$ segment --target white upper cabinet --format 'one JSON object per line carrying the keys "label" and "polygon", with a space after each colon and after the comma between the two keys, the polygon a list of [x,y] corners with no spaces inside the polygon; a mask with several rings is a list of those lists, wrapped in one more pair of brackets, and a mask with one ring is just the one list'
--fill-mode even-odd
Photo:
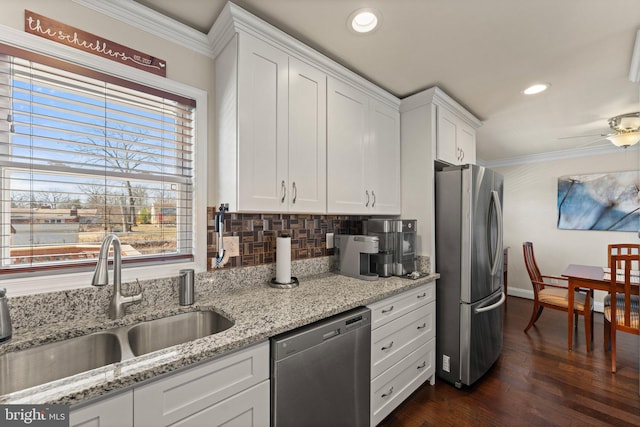
{"label": "white upper cabinet", "polygon": [[[230,2],[224,8],[209,34],[215,58],[216,158],[211,178],[215,189],[215,204],[228,203],[231,212],[351,213],[356,214],[400,214],[399,99]],[[328,87],[329,79],[338,84]],[[333,144],[328,148],[328,138],[332,138]]]}
{"label": "white upper cabinet", "polygon": [[399,111],[336,79],[329,79],[328,90],[328,117],[327,122],[328,138],[328,212],[350,214],[400,214],[400,146]]}
{"label": "white upper cabinet", "polygon": [[475,164],[476,160],[476,142],[475,144],[476,133],[475,128],[450,110],[444,106],[437,106],[437,142],[436,147],[437,159],[454,165],[470,163]]}
{"label": "white upper cabinet", "polygon": [[230,211],[284,212],[326,213],[326,75],[317,69],[288,55],[271,44],[247,34],[238,34],[216,59],[216,90],[220,99],[215,99],[218,124],[217,176],[218,201],[230,204]]}
{"label": "white upper cabinet", "polygon": [[334,79],[330,79],[328,86],[328,182],[328,213],[359,213],[365,210],[366,194],[367,189],[365,172],[366,152],[369,137],[368,132],[369,121],[368,108],[368,97],[362,92]]}
{"label": "white upper cabinet", "polygon": [[[237,146],[238,154],[237,169],[238,191],[237,201],[239,210],[276,211],[286,209],[288,178],[288,137],[287,133],[288,115],[288,56],[279,50],[250,36],[241,35],[239,42],[237,92],[238,90],[238,133]],[[230,144],[235,145],[237,141],[219,141],[219,144]]]}
{"label": "white upper cabinet", "polygon": [[455,165],[471,163],[476,164],[476,129],[481,126],[481,122],[458,103],[439,88],[434,87],[403,99],[401,109],[404,123],[416,122],[419,126],[410,126],[416,130],[407,133],[407,139],[404,134],[405,130],[403,127],[403,145],[414,146],[425,144],[433,154],[433,159]]}
{"label": "white upper cabinet", "polygon": [[401,207],[400,138],[400,114],[398,108],[392,108],[387,105],[375,100],[370,100],[370,137],[367,156],[368,177],[367,182],[371,192],[372,201],[370,214],[400,214]]}
{"label": "white upper cabinet", "polygon": [[294,58],[289,58],[289,165],[288,169],[289,187],[287,200],[289,210],[296,212],[326,212],[326,89],[327,79],[326,74],[311,66]]}

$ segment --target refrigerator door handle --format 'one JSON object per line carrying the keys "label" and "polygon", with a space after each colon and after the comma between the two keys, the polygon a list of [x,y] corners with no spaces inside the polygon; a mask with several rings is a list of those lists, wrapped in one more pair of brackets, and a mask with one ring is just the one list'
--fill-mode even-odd
{"label": "refrigerator door handle", "polygon": [[501,295],[500,300],[494,304],[488,305],[490,306],[479,307],[474,310],[475,313],[481,313],[493,310],[497,308],[502,305],[505,301],[506,300],[506,296],[504,292],[502,292]]}
{"label": "refrigerator door handle", "polygon": [[496,218],[496,224],[498,225],[496,243],[495,250],[492,255],[491,275],[493,276],[497,274],[497,270],[499,266],[499,254],[502,250],[503,228],[502,219],[502,212],[499,195],[497,191],[492,190],[491,195],[492,204],[495,209],[491,209],[495,212]]}

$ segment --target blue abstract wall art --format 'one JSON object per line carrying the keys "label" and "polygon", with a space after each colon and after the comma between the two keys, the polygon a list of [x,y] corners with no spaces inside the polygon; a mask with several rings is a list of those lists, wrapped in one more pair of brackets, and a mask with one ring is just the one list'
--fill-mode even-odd
{"label": "blue abstract wall art", "polygon": [[640,231],[640,171],[635,171],[611,173],[563,176],[558,178],[557,204],[558,208],[557,228],[562,229],[586,230],[629,231]]}

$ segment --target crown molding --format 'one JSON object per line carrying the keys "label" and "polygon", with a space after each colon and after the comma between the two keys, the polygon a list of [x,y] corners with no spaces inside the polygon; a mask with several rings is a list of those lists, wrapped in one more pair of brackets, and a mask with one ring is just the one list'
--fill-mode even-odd
{"label": "crown molding", "polygon": [[203,55],[213,58],[212,49],[206,34],[200,32],[132,0],[73,0],[74,2],[120,21],[171,42],[180,45]]}
{"label": "crown molding", "polygon": [[454,114],[459,118],[475,129],[479,128],[483,124],[479,119],[437,86],[435,86],[407,97],[401,100],[400,111],[401,113],[412,110],[428,103],[432,103],[445,108]]}
{"label": "crown molding", "polygon": [[486,161],[478,159],[478,164],[490,168],[506,167],[511,166],[561,160],[591,156],[597,156],[620,153],[621,149],[628,153],[638,151],[640,144],[627,148],[616,147],[612,144],[582,148],[578,149],[564,150],[508,158],[496,160]]}
{"label": "crown molding", "polygon": [[629,80],[635,83],[640,83],[640,29],[636,34],[635,44],[632,55],[629,76]]}

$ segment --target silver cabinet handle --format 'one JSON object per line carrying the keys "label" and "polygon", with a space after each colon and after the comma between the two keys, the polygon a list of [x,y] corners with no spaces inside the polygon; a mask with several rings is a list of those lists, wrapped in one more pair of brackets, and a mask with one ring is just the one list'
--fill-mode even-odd
{"label": "silver cabinet handle", "polygon": [[384,351],[391,349],[394,343],[392,340],[388,346],[385,346],[380,349]]}
{"label": "silver cabinet handle", "polygon": [[394,308],[393,304],[392,306],[389,307],[391,308],[385,309],[384,309],[380,312],[384,314],[387,313],[391,312]]}
{"label": "silver cabinet handle", "polygon": [[282,203],[284,203],[286,196],[286,185],[284,179],[281,184],[282,192],[281,204]]}
{"label": "silver cabinet handle", "polygon": [[389,396],[393,393],[393,387],[391,387],[388,392],[381,395],[382,398],[385,398]]}
{"label": "silver cabinet handle", "polygon": [[464,150],[462,149],[460,149],[460,161],[462,162],[464,159]]}
{"label": "silver cabinet handle", "polygon": [[422,361],[424,362],[420,365],[418,366],[417,367],[418,370],[422,369],[426,367],[426,361]]}
{"label": "silver cabinet handle", "polygon": [[368,190],[365,191],[367,201],[366,202],[365,207],[368,207],[369,205],[370,199]]}
{"label": "silver cabinet handle", "polygon": [[417,298],[420,299],[426,297],[426,292],[423,293],[419,295],[417,295]]}
{"label": "silver cabinet handle", "polygon": [[417,327],[418,331],[419,330],[426,328],[426,323],[421,324],[423,325]]}
{"label": "silver cabinet handle", "polygon": [[297,195],[297,189],[295,181],[294,180],[292,187],[293,185],[293,196],[292,203],[294,204],[296,203]]}
{"label": "silver cabinet handle", "polygon": [[371,191],[373,199],[372,208],[375,207],[376,199],[375,193],[373,190]]}

